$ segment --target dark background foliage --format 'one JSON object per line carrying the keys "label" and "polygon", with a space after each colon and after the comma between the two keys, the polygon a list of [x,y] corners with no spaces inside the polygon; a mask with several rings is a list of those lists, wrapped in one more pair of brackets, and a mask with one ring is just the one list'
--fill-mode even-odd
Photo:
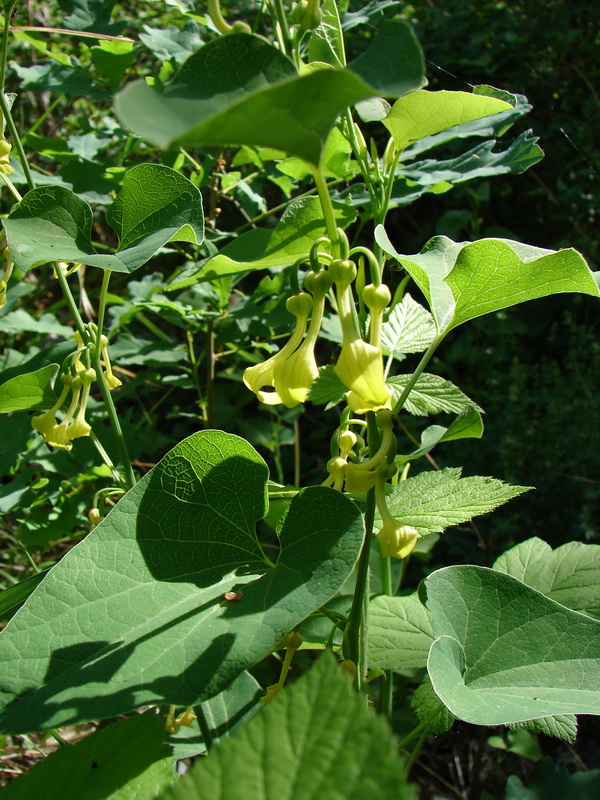
{"label": "dark background foliage", "polygon": [[[486,83],[528,96],[534,110],[515,127],[514,135],[531,126],[539,139],[546,158],[523,174],[468,184],[443,195],[428,195],[412,207],[394,212],[393,220],[415,253],[431,235],[446,234],[458,240],[500,235],[551,249],[573,246],[580,250],[594,269],[598,269],[599,242],[597,234],[599,151],[597,132],[600,121],[600,55],[598,17],[590,4],[538,1],[461,3],[457,0],[414,2],[402,12],[413,23],[427,58],[430,88],[464,90],[472,83]],[[493,475],[512,482],[538,487],[481,522],[484,538],[494,537],[493,553],[535,534],[556,546],[573,538],[595,543],[600,540],[600,444],[598,310],[591,298],[566,295],[529,303],[474,322],[450,335],[433,367],[458,384],[486,410],[484,439],[447,445],[439,458],[440,464],[465,464],[465,472]],[[476,558],[475,537],[451,531],[443,538],[453,557]]]}

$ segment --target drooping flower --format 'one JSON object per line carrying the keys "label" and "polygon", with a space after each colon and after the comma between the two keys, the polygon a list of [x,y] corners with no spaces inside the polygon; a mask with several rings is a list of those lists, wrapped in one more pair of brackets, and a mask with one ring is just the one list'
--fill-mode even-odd
{"label": "drooping flower", "polygon": [[105,335],[101,335],[100,339],[101,357],[101,362],[104,368],[104,375],[109,391],[113,390],[121,386],[122,382],[113,374],[108,351],[108,339]]}
{"label": "drooping flower", "polygon": [[385,384],[383,360],[381,348],[374,346],[357,337],[353,339],[346,338],[343,343],[341,353],[334,368],[335,373],[349,390],[347,401],[351,409],[356,413],[362,414],[368,411],[377,410],[391,407],[391,393],[387,388]]}
{"label": "drooping flower", "polygon": [[395,473],[395,465],[386,464],[378,469],[375,487],[375,496],[377,508],[382,520],[382,527],[376,534],[380,547],[382,556],[400,559],[407,557],[413,550],[417,541],[421,536],[415,528],[396,519],[390,512],[387,506],[385,491],[385,485],[388,478]]}
{"label": "drooping flower", "polygon": [[358,330],[350,285],[356,274],[356,269],[352,261],[333,261],[329,269],[336,284],[338,310],[343,336],[341,353],[334,368],[335,373],[349,390],[347,398],[348,405],[356,414],[391,407],[391,393],[385,385],[383,358],[380,347],[364,341],[361,337]]}
{"label": "drooping flower", "polygon": [[413,550],[420,535],[414,527],[403,524],[394,518],[389,516],[384,522],[382,528],[378,531],[377,536],[381,551],[382,556],[400,559],[407,557]]}
{"label": "drooping flower", "polygon": [[[281,384],[285,395],[288,384],[284,382],[288,379],[287,374],[276,383],[275,372],[279,365],[284,365],[286,360],[294,353],[302,341],[308,322],[308,318],[313,304],[312,297],[308,294],[303,292],[291,296],[286,303],[286,307],[296,318],[294,330],[289,340],[280,351],[266,361],[248,368],[244,371],[243,380],[246,386],[255,393],[260,402],[271,405],[279,404],[284,402],[278,390]],[[286,399],[289,403],[293,398],[293,391],[299,391],[303,388],[299,385],[290,389]],[[274,391],[265,391],[265,387],[269,387]],[[300,366],[306,371],[306,364]],[[291,404],[296,406],[300,400]]]}

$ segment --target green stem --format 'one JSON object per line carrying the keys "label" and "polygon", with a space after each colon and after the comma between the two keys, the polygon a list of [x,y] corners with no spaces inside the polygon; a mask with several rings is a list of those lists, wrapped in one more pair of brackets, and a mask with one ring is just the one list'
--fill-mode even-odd
{"label": "green stem", "polygon": [[0,46],[0,94],[4,94],[6,71],[6,65],[8,44],[8,40],[10,29],[10,25],[13,11],[17,4],[17,0],[15,0],[4,8],[4,20],[3,37]]}
{"label": "green stem", "polygon": [[208,0],[208,13],[213,23],[219,32],[224,35],[230,34],[232,31],[232,26],[228,24],[222,15],[219,0]]}
{"label": "green stem", "polygon": [[397,746],[397,750],[401,750],[415,738],[421,734],[424,730],[426,732],[429,728],[430,722],[437,716],[444,706],[444,704],[440,702],[411,732],[404,737]]}
{"label": "green stem", "polygon": [[110,457],[94,433],[90,431],[90,438],[103,461],[108,466],[112,473],[114,478],[118,483],[123,484],[123,478],[116,468]]}
{"label": "green stem", "polygon": [[[124,483],[129,490],[136,484],[136,480],[118,416],[110,391],[107,386],[102,367],[99,357],[93,352],[91,355],[92,366],[96,372],[96,379],[99,386],[112,429],[114,438],[125,474]],[[100,331],[98,331],[98,338],[100,335]]]}
{"label": "green stem", "polygon": [[444,333],[437,336],[423,356],[401,395],[392,412],[394,417],[397,416],[403,407],[406,400],[435,351],[443,339]]}
{"label": "green stem", "polygon": [[61,102],[62,96],[59,94],[52,103],[50,103],[46,110],[39,116],[29,129],[27,133],[35,133],[43,123],[45,120]]}
{"label": "green stem", "polygon": [[35,184],[23,146],[18,132],[11,114],[10,109],[6,100],[3,90],[0,94],[0,107],[8,128],[10,132],[13,143],[16,147],[21,164],[29,189],[35,188]]}
{"label": "green stem", "polygon": [[[348,617],[348,623],[345,631],[343,647],[344,657],[356,663],[356,688],[361,689],[365,678],[367,666],[366,659],[367,640],[366,619],[366,609],[368,601],[369,564],[372,538],[376,505],[375,500],[375,490],[371,489],[367,494],[365,512],[365,537],[359,558],[357,568],[356,584],[351,608]],[[368,412],[367,416],[369,447],[370,453],[375,454],[379,447],[379,431],[376,424],[374,412]]]}
{"label": "green stem", "polygon": [[94,350],[95,355],[99,358],[100,352],[101,338],[104,322],[108,289],[111,273],[109,270],[103,270],[103,276],[98,305],[98,317],[97,321],[98,333],[97,339]]}
{"label": "green stem", "polygon": [[74,321],[77,330],[82,340],[86,342],[86,327],[80,314],[68,283],[67,279],[62,270],[61,266],[55,262],[54,267],[54,271]]}
{"label": "green stem", "polygon": [[329,192],[326,180],[320,167],[317,167],[307,162],[312,174],[317,190],[323,212],[326,225],[327,234],[335,251],[332,255],[337,256],[341,256],[341,248],[340,241],[333,204]]}
{"label": "green stem", "polygon": [[0,175],[7,186],[15,198],[18,203],[23,199],[21,195],[6,174],[2,173]]}
{"label": "green stem", "polygon": [[404,770],[404,778],[406,782],[413,766],[421,751],[426,738],[428,733],[425,728],[421,733],[421,734],[406,763]]}
{"label": "green stem", "polygon": [[278,23],[280,28],[285,54],[293,59],[294,55],[294,48],[286,13],[283,5],[282,0],[274,0],[273,3]]}
{"label": "green stem", "polygon": [[[102,330],[98,327],[97,336],[97,341],[90,356],[92,365],[96,373],[96,377],[102,396],[112,429],[116,444],[125,474],[124,483],[128,489],[132,488],[136,482],[129,455],[113,400],[106,382],[99,355],[99,342]],[[83,342],[87,341],[87,332],[65,276],[59,264],[55,264],[55,272],[64,296],[73,317],[78,332]]]}
{"label": "green stem", "polygon": [[205,715],[202,707],[199,703],[194,709],[202,736],[204,743],[206,746],[207,751],[211,749],[213,742],[212,734]]}

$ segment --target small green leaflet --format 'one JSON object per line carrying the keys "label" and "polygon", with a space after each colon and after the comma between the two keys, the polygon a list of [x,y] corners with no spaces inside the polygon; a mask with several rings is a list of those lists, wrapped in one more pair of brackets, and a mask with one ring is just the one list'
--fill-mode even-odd
{"label": "small green leaflet", "polygon": [[447,468],[440,471],[425,472],[397,484],[387,498],[388,507],[391,513],[403,523],[415,527],[422,536],[431,533],[440,533],[447,527],[464,523],[476,516],[490,511],[531,488],[506,484],[500,480],[489,477],[476,476],[461,478],[461,470],[457,468]]}

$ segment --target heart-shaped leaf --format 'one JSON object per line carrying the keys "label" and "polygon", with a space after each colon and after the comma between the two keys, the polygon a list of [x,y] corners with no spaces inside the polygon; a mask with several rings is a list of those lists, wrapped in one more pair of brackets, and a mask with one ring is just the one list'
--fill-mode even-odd
{"label": "heart-shaped leaf", "polygon": [[[3,656],[0,680],[4,710],[0,715],[0,730],[13,731],[44,729],[61,724],[118,715],[142,705],[163,702],[186,706],[208,699],[228,687],[236,676],[275,647],[284,635],[332,597],[353,570],[365,533],[359,508],[340,493],[324,487],[307,488],[293,499],[280,533],[281,552],[276,566],[268,566],[255,534],[255,524],[266,512],[267,466],[247,441],[216,430],[197,433],[180,443],[128,493],[88,537],[55,566],[0,635]],[[229,600],[222,595],[234,591]]]}
{"label": "heart-shaped leaf", "polygon": [[498,725],[563,714],[600,714],[600,622],[556,603],[518,580],[495,570],[472,566],[453,566],[436,571],[425,580],[420,589],[421,598],[431,612],[435,640],[429,652],[428,669],[436,693],[455,716],[475,724]]}
{"label": "heart-shaped leaf", "polygon": [[444,335],[455,327],[474,318],[524,302],[557,293],[579,292],[598,297],[600,293],[595,277],[581,255],[573,249],[552,251],[504,239],[484,239],[469,243],[457,243],[444,236],[437,236],[430,240],[418,255],[401,255],[397,253],[382,226],[377,226],[375,239],[386,253],[399,261],[415,281],[428,300],[440,335]]}
{"label": "heart-shaped leaf", "polygon": [[411,29],[403,22],[390,20],[384,24],[366,52],[347,69],[325,68],[299,75],[291,61],[273,46],[260,37],[241,33],[219,38],[202,47],[186,61],[164,92],[160,93],[143,81],[131,83],[116,99],[115,110],[123,124],[138,135],[163,149],[173,146],[229,145],[233,144],[272,147],[299,157],[314,165],[319,163],[328,134],[340,113],[356,102],[378,94],[400,95],[418,88],[424,84],[422,53]]}
{"label": "heart-shaped leaf", "polygon": [[553,550],[547,543],[538,538],[532,538],[516,546],[498,558],[494,565],[494,569],[507,573],[570,609],[583,612],[600,620],[600,545],[589,545],[579,542],[569,542]]}
{"label": "heart-shaped leaf", "polygon": [[419,90],[400,98],[392,107],[383,123],[391,134],[397,149],[401,152],[416,141],[454,126],[510,110],[513,106],[504,100],[472,93],[457,91],[435,91]]}
{"label": "heart-shaped leaf", "polygon": [[170,241],[182,241],[202,244],[204,229],[201,195],[197,188],[186,178],[170,168],[154,164],[140,164],[128,170],[124,177],[121,190],[107,213],[107,219],[119,236],[119,246],[115,255],[97,254],[91,240],[92,211],[89,205],[70,190],[60,186],[43,186],[29,191],[4,222],[8,242],[15,265],[23,271],[50,261],[78,262],[117,272],[131,273],[144,264]]}

